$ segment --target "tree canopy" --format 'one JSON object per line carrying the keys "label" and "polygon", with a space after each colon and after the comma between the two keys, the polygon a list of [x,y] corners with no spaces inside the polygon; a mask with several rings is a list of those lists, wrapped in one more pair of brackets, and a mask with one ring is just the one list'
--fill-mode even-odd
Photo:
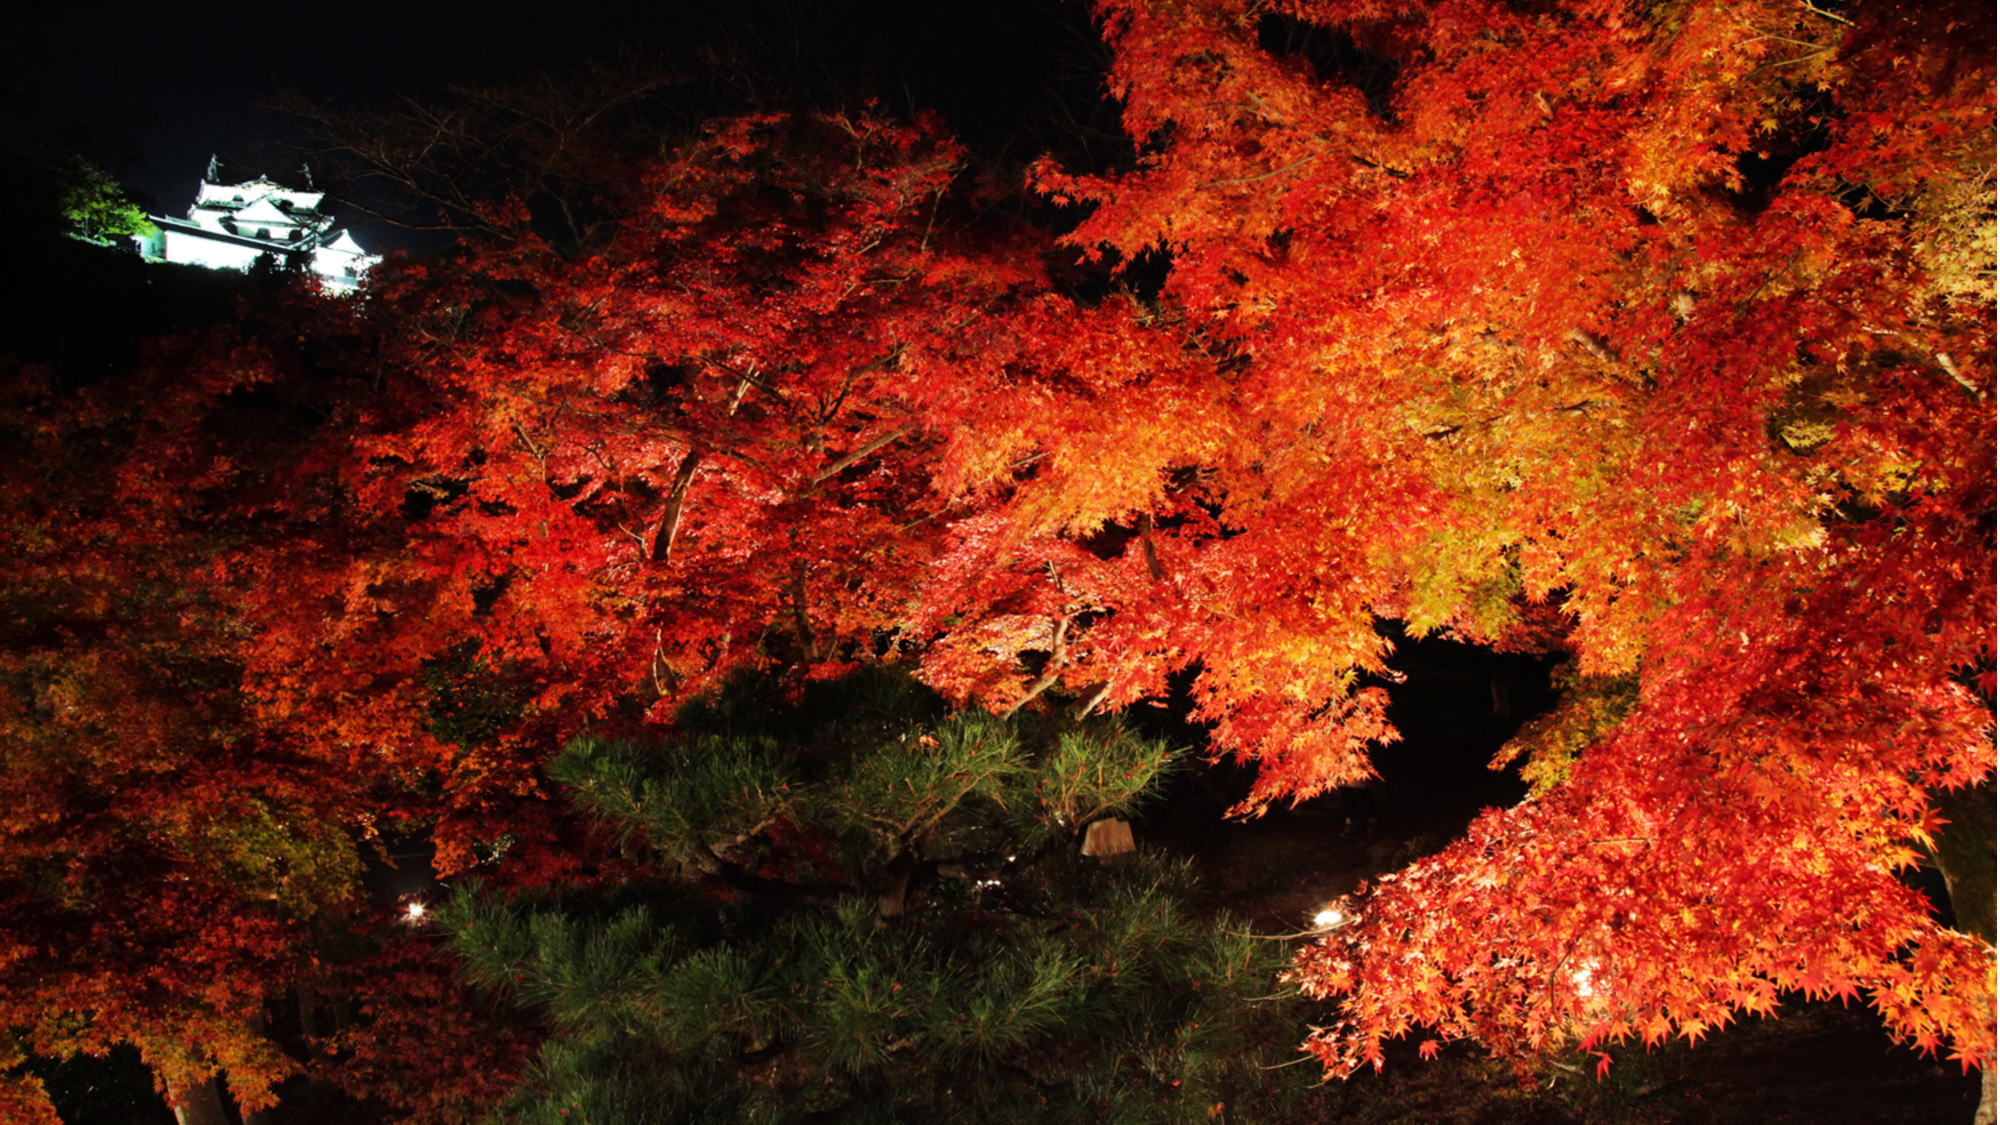
{"label": "tree canopy", "polygon": [[[1992,664],[1991,72],[1984,15],[1871,6],[1845,15],[1798,4],[1525,7],[1474,2],[1427,5],[1105,4],[1129,133],[1150,147],[1137,172],[1101,178],[1043,170],[1046,189],[1094,206],[1068,241],[1129,255],[1164,246],[1173,262],[1163,295],[1225,376],[1202,384],[1223,431],[1244,436],[1217,456],[1197,433],[1123,476],[1201,465],[1225,527],[1201,573],[1238,575],[1256,593],[1222,600],[1323,677],[1374,667],[1374,616],[1502,645],[1527,635],[1573,662],[1576,688],[1545,726],[1508,749],[1539,782],[1529,802],[1480,819],[1462,843],[1370,896],[1360,925],[1307,953],[1297,971],[1307,989],[1344,999],[1343,1017],[1314,1044],[1337,1072],[1379,1060],[1380,1042],[1418,1025],[1495,1044],[1700,1034],[1739,1011],[1767,1011],[1780,991],[1868,992],[1897,1032],[1974,1062],[1991,1054],[1991,948],[1931,923],[1923,900],[1895,880],[1934,830],[1927,789],[1975,783],[1992,771],[1991,715],[1967,678]],[[1306,792],[1364,769],[1354,748],[1380,731],[1362,696],[1204,651],[1204,678],[1219,673],[1216,735],[1262,763],[1265,795]],[[1285,26],[1311,31],[1303,57],[1276,55],[1266,44]],[[1065,492],[1071,520],[1099,517],[1095,495]],[[1602,703],[1620,681],[1637,684],[1629,704]]]}

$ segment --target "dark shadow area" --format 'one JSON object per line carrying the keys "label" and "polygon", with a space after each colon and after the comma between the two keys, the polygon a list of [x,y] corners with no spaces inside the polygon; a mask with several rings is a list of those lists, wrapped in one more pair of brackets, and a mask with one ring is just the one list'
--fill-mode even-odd
{"label": "dark shadow area", "polygon": [[134,1048],[121,1045],[102,1057],[79,1055],[61,1061],[32,1055],[28,1070],[43,1082],[63,1122],[95,1125],[172,1125],[176,1118],[154,1090],[150,1074]]}
{"label": "dark shadow area", "polygon": [[1488,768],[1496,752],[1523,724],[1554,702],[1548,679],[1552,658],[1503,654],[1451,640],[1400,638],[1392,666],[1402,681],[1370,684],[1390,691],[1390,718],[1404,737],[1373,755],[1382,783],[1365,790],[1336,790],[1250,820],[1228,820],[1225,812],[1247,794],[1255,769],[1227,761],[1204,767],[1206,730],[1189,720],[1191,671],[1176,676],[1169,699],[1134,709],[1130,717],[1146,734],[1196,750],[1141,828],[1143,838],[1155,846],[1191,857],[1202,874],[1211,907],[1234,910],[1267,930],[1293,930],[1322,902],[1352,890],[1356,884],[1434,852],[1459,835],[1480,809],[1512,805],[1526,793],[1515,771]]}
{"label": "dark shadow area", "polygon": [[1317,81],[1351,86],[1361,92],[1375,116],[1391,123],[1395,120],[1393,104],[1394,87],[1401,68],[1395,60],[1360,47],[1350,35],[1283,14],[1267,12],[1258,18],[1256,29],[1259,47],[1277,57],[1300,60],[1310,67]]}

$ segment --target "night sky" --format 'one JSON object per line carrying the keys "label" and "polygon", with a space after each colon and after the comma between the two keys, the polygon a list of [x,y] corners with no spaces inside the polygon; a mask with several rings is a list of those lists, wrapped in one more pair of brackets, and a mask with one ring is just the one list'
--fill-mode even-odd
{"label": "night sky", "polygon": [[[0,78],[7,139],[85,155],[108,169],[150,211],[181,214],[213,152],[243,169],[290,173],[298,163],[286,147],[300,138],[297,119],[259,107],[283,92],[354,102],[405,96],[434,99],[454,83],[494,83],[629,52],[656,59],[685,80],[690,106],[722,112],[738,97],[796,106],[879,98],[890,109],[931,108],[976,148],[1018,161],[1046,147],[1050,134],[1088,119],[1106,127],[1096,46],[1085,6],[1058,0],[1004,0],[947,4],[916,0],[743,0],[725,5],[671,1],[652,5],[566,4],[539,6],[531,18],[483,4],[238,5],[160,6],[138,10],[101,5],[47,6],[16,21],[17,65]],[[720,48],[753,60],[758,74],[719,79],[704,62]],[[401,242],[394,231],[361,229],[370,248]]]}

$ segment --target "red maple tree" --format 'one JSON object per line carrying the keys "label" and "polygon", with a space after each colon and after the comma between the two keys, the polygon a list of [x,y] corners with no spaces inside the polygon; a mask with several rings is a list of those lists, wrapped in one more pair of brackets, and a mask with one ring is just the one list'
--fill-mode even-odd
{"label": "red maple tree", "polygon": [[[324,754],[374,758],[437,777],[442,792],[439,867],[451,872],[506,835],[518,866],[533,852],[562,869],[535,770],[549,750],[583,728],[657,719],[736,669],[779,661],[814,676],[889,648],[955,499],[930,487],[930,451],[949,422],[933,406],[965,392],[956,370],[999,333],[1039,270],[1015,234],[971,240],[961,224],[937,221],[958,155],[933,129],[860,118],[778,117],[721,121],[653,167],[616,236],[572,257],[533,240],[471,248],[454,260],[406,264],[371,293],[371,316],[396,327],[385,335],[381,383],[331,435],[339,483],[320,500],[328,537],[307,537],[241,557],[264,597],[247,674],[259,721],[312,738]],[[477,696],[478,721],[439,725]]]}
{"label": "red maple tree", "polygon": [[[156,344],[138,371],[86,387],[57,388],[39,368],[9,373],[0,556],[8,575],[0,637],[0,912],[0,1016],[40,1055],[98,1054],[131,1043],[174,1103],[206,1098],[219,1068],[244,1107],[270,1104],[272,1084],[298,1069],[261,1031],[267,1005],[307,960],[311,932],[349,908],[360,865],[351,834],[366,783],[261,731],[244,714],[238,653],[248,630],[223,560],[245,537],[283,535],[282,522],[247,517],[283,485],[262,475],[272,464],[243,415],[270,416],[246,401],[270,369],[254,333],[230,332]],[[29,1078],[15,1078],[11,1105],[19,1120],[54,1119]]]}

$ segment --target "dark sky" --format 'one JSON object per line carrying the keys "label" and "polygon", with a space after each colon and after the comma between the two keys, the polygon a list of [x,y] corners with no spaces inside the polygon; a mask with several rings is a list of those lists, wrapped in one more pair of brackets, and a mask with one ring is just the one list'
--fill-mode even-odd
{"label": "dark sky", "polygon": [[577,14],[550,27],[494,18],[491,5],[414,3],[403,5],[262,4],[171,5],[114,15],[101,6],[49,7],[36,15],[25,54],[41,85],[37,117],[59,145],[64,133],[123,178],[131,189],[170,209],[186,204],[212,150],[246,156],[290,133],[291,123],[256,106],[288,87],[316,96],[432,94],[449,81],[477,81],[564,62],[605,43],[608,12],[596,17],[589,5],[551,5]]}
{"label": "dark sky", "polygon": [[173,214],[185,210],[212,151],[254,166],[271,163],[297,123],[257,106],[287,88],[318,98],[434,97],[453,82],[484,83],[633,50],[691,72],[700,71],[705,48],[727,40],[778,70],[792,69],[807,102],[874,93],[895,106],[922,105],[937,110],[967,139],[1018,158],[1032,154],[1052,117],[1089,116],[1100,85],[1086,7],[1068,0],[721,0],[624,5],[544,2],[522,17],[490,4],[410,2],[399,6],[368,0],[361,4],[217,3],[120,10],[110,5],[47,5],[17,24],[18,64],[0,78],[10,132],[96,159],[151,209]]}

